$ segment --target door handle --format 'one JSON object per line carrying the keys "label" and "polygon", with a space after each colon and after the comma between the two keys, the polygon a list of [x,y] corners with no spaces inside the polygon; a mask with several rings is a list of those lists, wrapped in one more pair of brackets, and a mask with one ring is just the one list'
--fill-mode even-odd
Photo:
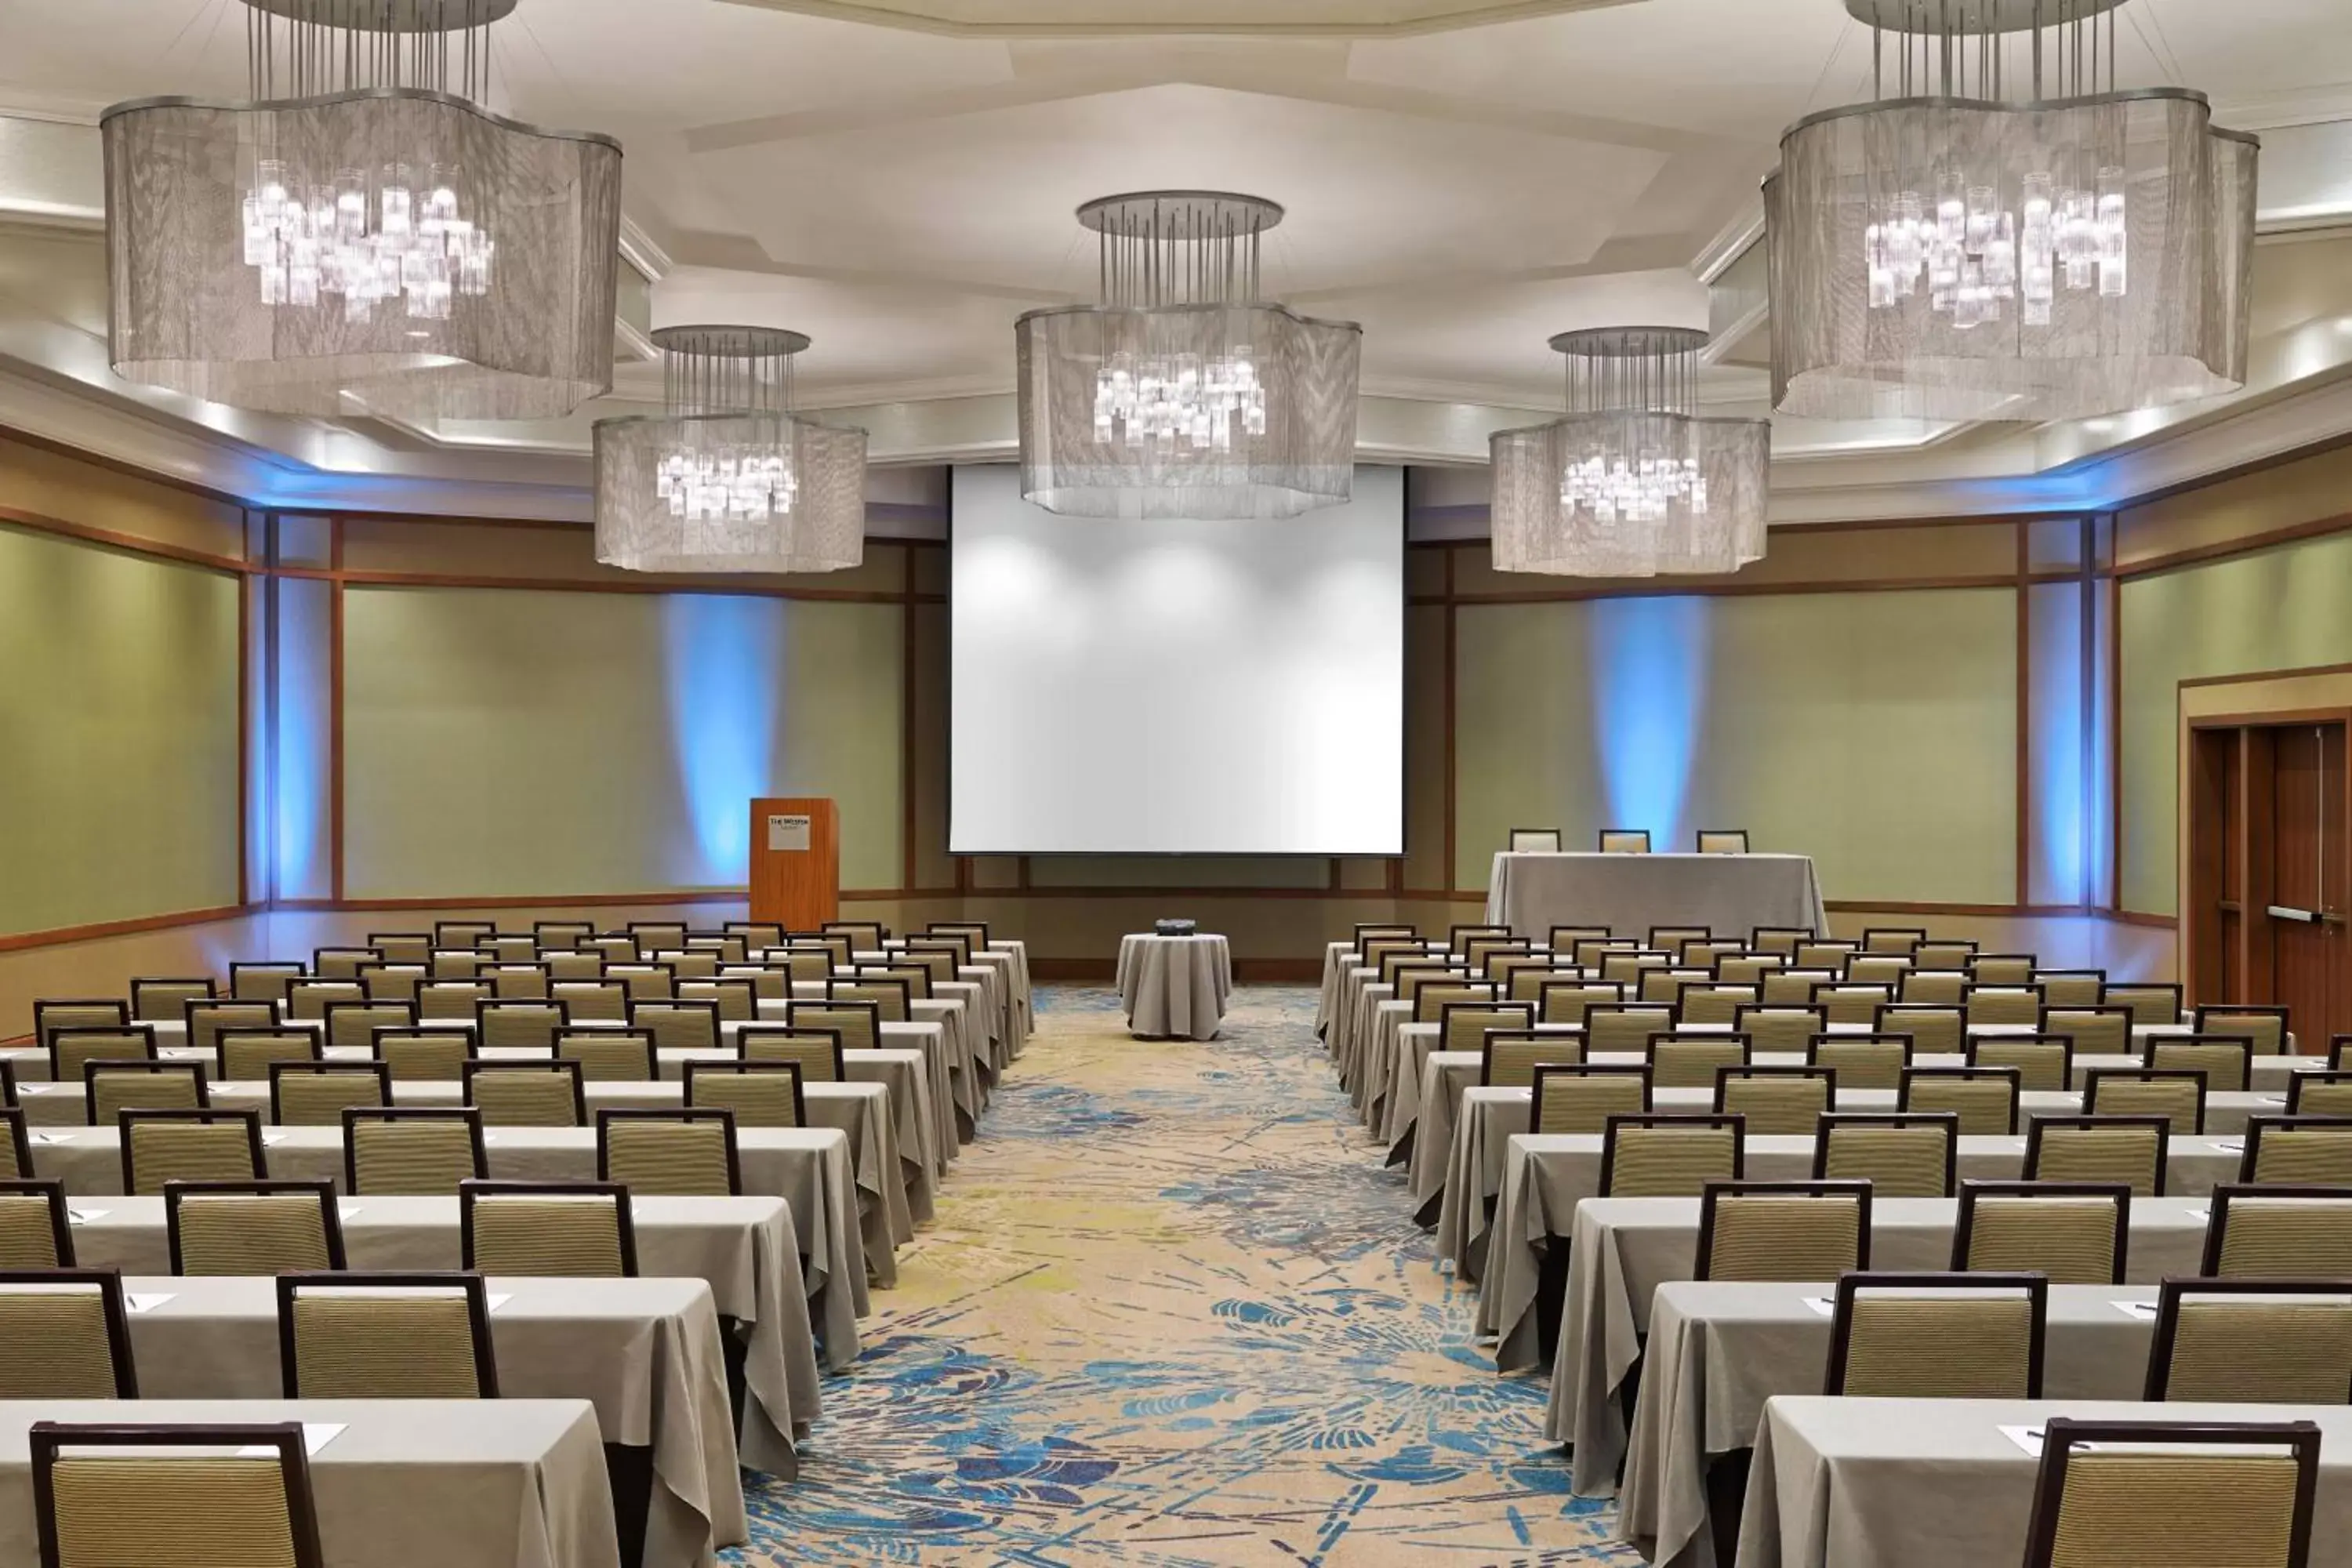
{"label": "door handle", "polygon": [[2273,918],[2305,923],[2315,923],[2322,918],[2313,910],[2273,904],[2267,907],[2266,912]]}

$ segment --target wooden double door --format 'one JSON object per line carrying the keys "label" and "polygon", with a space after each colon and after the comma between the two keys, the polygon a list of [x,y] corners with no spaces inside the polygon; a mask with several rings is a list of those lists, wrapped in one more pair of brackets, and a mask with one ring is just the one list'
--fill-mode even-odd
{"label": "wooden double door", "polygon": [[2194,1001],[2284,1004],[2304,1049],[2323,1050],[2333,1034],[2352,1032],[2352,940],[2346,922],[2352,905],[2351,786],[2347,782],[2347,734],[2352,712],[2326,711],[2196,721],[2190,733],[2188,978]]}

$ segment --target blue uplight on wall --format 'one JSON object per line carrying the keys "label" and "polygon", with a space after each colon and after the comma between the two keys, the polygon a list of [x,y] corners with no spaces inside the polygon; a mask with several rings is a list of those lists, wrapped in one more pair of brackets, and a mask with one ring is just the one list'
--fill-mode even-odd
{"label": "blue uplight on wall", "polygon": [[742,595],[673,595],[663,599],[666,673],[672,738],[693,836],[693,864],[680,868],[677,880],[688,886],[733,885],[746,881],[749,874],[749,802],[781,783],[771,776],[771,760],[781,708],[784,660],[783,603]]}
{"label": "blue uplight on wall", "polygon": [[1684,819],[1705,707],[1709,627],[1707,601],[1702,597],[1633,596],[1592,601],[1587,616],[1588,657],[1595,728],[1593,742],[1612,827],[1647,828],[1659,851],[1684,847],[1688,835]]}

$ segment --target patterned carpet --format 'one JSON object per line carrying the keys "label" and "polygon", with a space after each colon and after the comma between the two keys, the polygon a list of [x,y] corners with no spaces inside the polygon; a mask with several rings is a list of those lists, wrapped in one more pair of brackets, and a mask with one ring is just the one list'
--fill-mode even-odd
{"label": "patterned carpet", "polygon": [[943,1188],[938,1218],[901,1257],[901,1284],[876,1296],[862,1360],[831,1382],[797,1481],[752,1493],[754,1545],[730,1561],[776,1564],[894,1563],[1213,1568],[1254,1564],[1638,1563],[1604,1544],[1597,1507],[1568,1496],[1566,1462],[1541,1440],[1542,1383],[1498,1377],[1469,1340],[1471,1304],[1433,1268],[1430,1239],[1411,1224],[1402,1172],[1383,1170],[1313,1037],[1311,988],[1243,990],[1220,1040],[1204,1045],[1131,1041],[1110,992],[1040,991],[1037,1034]]}

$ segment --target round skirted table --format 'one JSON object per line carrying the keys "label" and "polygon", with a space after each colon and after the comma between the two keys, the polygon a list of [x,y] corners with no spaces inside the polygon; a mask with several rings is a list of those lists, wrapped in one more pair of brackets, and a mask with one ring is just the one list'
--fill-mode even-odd
{"label": "round skirted table", "polygon": [[1231,962],[1226,938],[1206,933],[1175,937],[1139,932],[1123,938],[1116,973],[1131,1034],[1140,1037],[1186,1037],[1205,1041],[1217,1034],[1232,988]]}

